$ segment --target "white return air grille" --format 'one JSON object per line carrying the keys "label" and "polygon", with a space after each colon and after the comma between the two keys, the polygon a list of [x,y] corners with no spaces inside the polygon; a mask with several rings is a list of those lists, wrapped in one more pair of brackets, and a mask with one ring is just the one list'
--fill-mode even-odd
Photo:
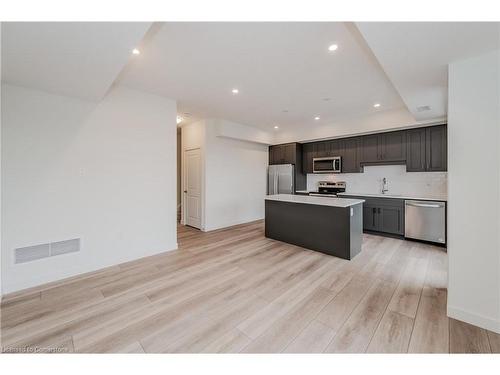
{"label": "white return air grille", "polygon": [[40,259],[68,253],[76,252],[80,251],[80,238],[61,241],[20,248],[14,250],[16,264],[28,262]]}

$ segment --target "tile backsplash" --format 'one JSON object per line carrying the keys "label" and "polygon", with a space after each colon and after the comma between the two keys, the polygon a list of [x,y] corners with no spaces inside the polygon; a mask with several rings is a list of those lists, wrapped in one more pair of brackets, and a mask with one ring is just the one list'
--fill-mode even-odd
{"label": "tile backsplash", "polygon": [[387,166],[364,166],[364,173],[324,174],[307,174],[307,190],[312,191],[317,190],[319,181],[346,181],[346,192],[354,194],[377,194],[381,193],[382,185],[382,178],[386,178],[389,191],[386,193],[397,195],[434,196],[440,197],[447,196],[447,172],[406,172],[406,165],[391,165]]}

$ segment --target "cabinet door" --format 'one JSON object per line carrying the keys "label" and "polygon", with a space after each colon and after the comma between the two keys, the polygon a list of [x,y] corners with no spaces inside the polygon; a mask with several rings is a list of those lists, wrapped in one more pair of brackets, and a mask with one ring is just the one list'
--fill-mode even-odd
{"label": "cabinet door", "polygon": [[282,163],[285,164],[296,164],[295,156],[296,154],[296,144],[294,143],[290,143],[292,144],[287,144],[282,146],[283,150],[283,158]]}
{"label": "cabinet door", "polygon": [[328,144],[328,142],[324,141],[323,142],[319,142],[315,143],[314,157],[318,158],[322,157],[326,157],[329,156],[328,153],[329,149]]}
{"label": "cabinet door", "polygon": [[328,156],[334,157],[338,156],[342,156],[342,155],[344,148],[344,140],[340,139],[335,140],[329,141],[329,145]]}
{"label": "cabinet door", "polygon": [[360,173],[359,156],[359,148],[360,138],[356,137],[354,138],[349,138],[344,140],[344,147],[342,155],[342,173]]}
{"label": "cabinet door", "polygon": [[402,235],[404,234],[403,227],[403,209],[399,206],[381,206],[377,208],[378,222],[378,231],[388,233]]}
{"label": "cabinet door", "polygon": [[269,158],[269,165],[271,165],[275,164],[275,146],[269,146],[268,152]]}
{"label": "cabinet door", "polygon": [[380,138],[378,134],[374,135],[362,136],[361,155],[361,162],[367,163],[380,162],[379,151],[379,138]]}
{"label": "cabinet door", "polygon": [[426,167],[426,128],[420,128],[418,129],[407,130],[407,151],[406,170],[409,172],[418,172],[425,171]]}
{"label": "cabinet door", "polygon": [[435,126],[427,128],[426,137],[426,171],[447,171],[447,132],[446,125],[442,125],[440,126]]}
{"label": "cabinet door", "polygon": [[274,145],[269,148],[269,161],[271,165],[275,164],[279,164],[281,163],[282,155],[282,149],[281,145]]}
{"label": "cabinet door", "polygon": [[312,143],[307,143],[309,144],[304,144],[302,150],[302,161],[303,173],[313,173],[313,158],[314,144]]}
{"label": "cabinet door", "polygon": [[378,229],[378,222],[377,207],[370,205],[365,203],[364,205],[363,203],[363,230],[377,231]]}
{"label": "cabinet door", "polygon": [[404,162],[406,159],[406,133],[403,131],[398,131],[396,132],[392,132],[380,134],[380,138],[379,143],[380,146],[379,151],[379,155],[380,159],[384,161],[395,162]]}

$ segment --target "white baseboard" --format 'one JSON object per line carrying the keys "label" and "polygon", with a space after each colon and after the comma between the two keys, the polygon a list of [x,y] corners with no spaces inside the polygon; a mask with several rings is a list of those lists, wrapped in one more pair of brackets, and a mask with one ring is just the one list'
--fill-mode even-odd
{"label": "white baseboard", "polygon": [[448,317],[455,319],[477,326],[500,334],[500,321],[469,312],[448,305],[447,309],[447,313]]}
{"label": "white baseboard", "polygon": [[228,222],[212,226],[205,226],[203,230],[204,231],[206,232],[225,228],[233,226],[239,225],[256,221],[265,219],[263,218],[265,217],[260,217],[256,218],[250,218],[242,220]]}

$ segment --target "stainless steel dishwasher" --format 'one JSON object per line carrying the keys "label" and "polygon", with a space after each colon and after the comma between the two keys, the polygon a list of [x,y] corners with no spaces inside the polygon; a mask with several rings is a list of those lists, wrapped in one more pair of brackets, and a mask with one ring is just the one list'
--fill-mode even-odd
{"label": "stainless steel dishwasher", "polygon": [[405,238],[415,239],[445,244],[446,240],[446,202],[440,201],[429,201],[405,200]]}

